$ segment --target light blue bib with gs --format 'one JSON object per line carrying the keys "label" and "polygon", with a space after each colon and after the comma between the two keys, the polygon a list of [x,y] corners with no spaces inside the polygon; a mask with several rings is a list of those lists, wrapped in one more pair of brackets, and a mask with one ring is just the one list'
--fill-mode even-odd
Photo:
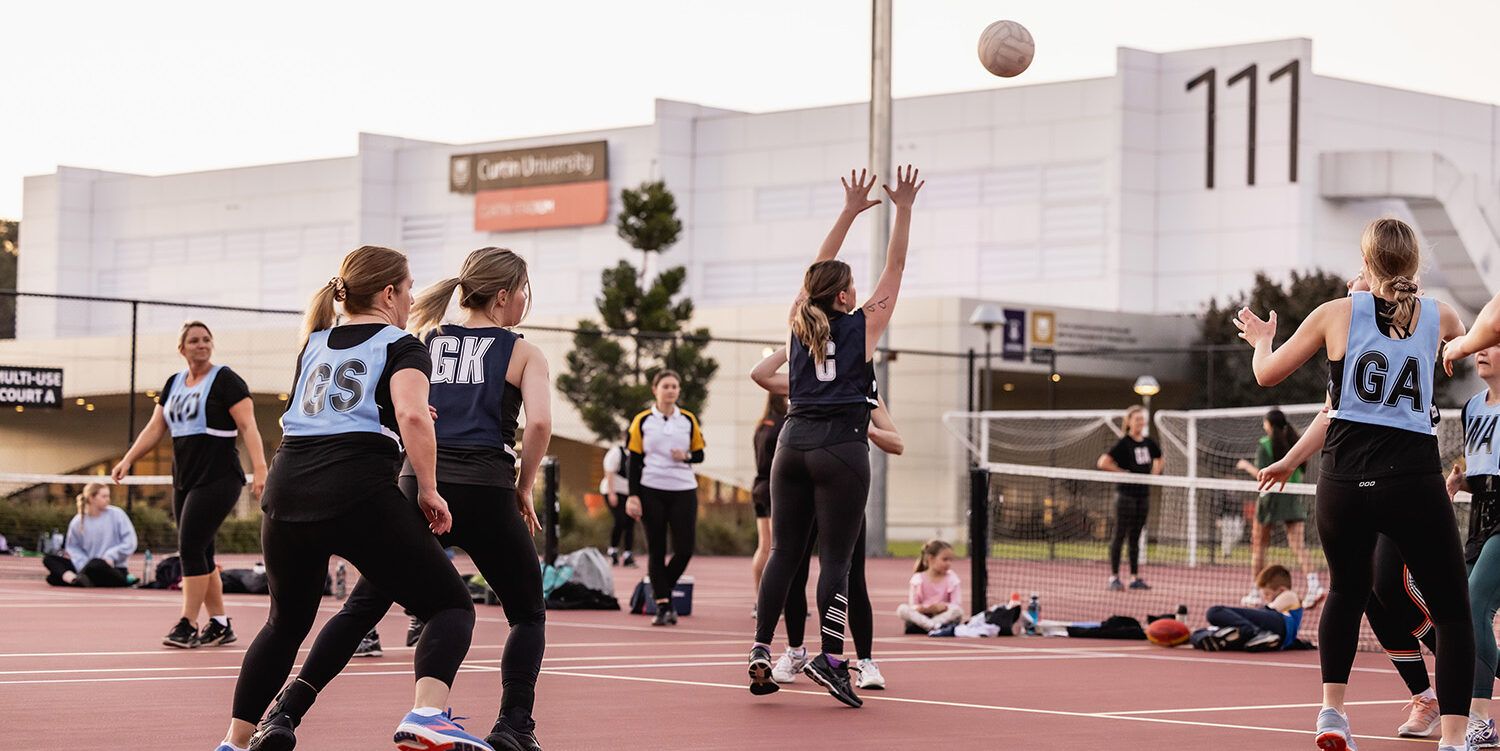
{"label": "light blue bib with gs", "polygon": [[178,438],[197,435],[207,435],[224,438],[233,438],[238,435],[237,430],[222,430],[208,427],[206,419],[207,400],[210,389],[223,366],[214,366],[199,382],[191,387],[186,385],[190,372],[185,370],[175,376],[166,401],[161,407],[172,438]]}
{"label": "light blue bib with gs", "polygon": [[285,436],[328,436],[355,433],[377,433],[388,436],[400,446],[400,436],[381,423],[375,392],[386,365],[388,346],[408,333],[389,324],[360,345],[344,349],[331,349],[328,344],[331,329],[315,332],[310,336],[301,358],[300,377],[281,422]]}
{"label": "light blue bib with gs", "polygon": [[1487,388],[1474,395],[1468,402],[1464,410],[1465,422],[1464,430],[1466,463],[1466,476],[1500,475],[1500,456],[1495,453],[1495,442],[1497,427],[1500,422],[1500,405],[1486,406]]}
{"label": "light blue bib with gs", "polygon": [[1375,298],[1370,292],[1353,292],[1351,296],[1351,316],[1338,405],[1328,414],[1335,419],[1391,427],[1428,435],[1436,435],[1436,423],[1432,405],[1435,369],[1440,340],[1440,317],[1437,301],[1425,296],[1419,298],[1420,310],[1415,332],[1408,338],[1400,340],[1386,336],[1377,325]]}

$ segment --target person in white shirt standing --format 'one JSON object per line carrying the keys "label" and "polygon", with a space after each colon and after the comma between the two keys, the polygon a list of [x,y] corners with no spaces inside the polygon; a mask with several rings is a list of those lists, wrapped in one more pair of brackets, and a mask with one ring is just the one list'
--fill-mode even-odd
{"label": "person in white shirt standing", "polygon": [[611,513],[613,525],[610,535],[608,552],[614,565],[636,566],[633,555],[636,521],[627,512],[627,499],[630,494],[629,471],[629,453],[624,443],[608,448],[603,459],[604,476],[600,484],[600,490]]}
{"label": "person in white shirt standing", "polygon": [[[680,376],[672,370],[662,370],[653,377],[654,405],[634,417],[630,424],[627,447],[630,454],[630,495],[627,501],[627,514],[643,521],[646,530],[649,559],[648,570],[657,610],[653,625],[676,625],[677,617],[672,605],[672,592],[691,559],[695,547],[698,481],[691,465],[703,462],[705,445],[697,417],[676,405],[682,388]],[[669,533],[673,555],[667,562],[666,551]]]}

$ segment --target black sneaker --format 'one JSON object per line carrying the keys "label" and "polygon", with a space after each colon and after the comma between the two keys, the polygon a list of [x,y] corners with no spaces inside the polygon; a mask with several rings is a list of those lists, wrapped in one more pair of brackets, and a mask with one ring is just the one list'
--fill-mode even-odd
{"label": "black sneaker", "polygon": [[1277,651],[1281,648],[1282,636],[1273,632],[1262,630],[1250,637],[1245,643],[1245,652],[1262,652]]}
{"label": "black sneaker", "polygon": [[1129,585],[1129,589],[1134,590],[1150,590],[1152,587],[1139,577],[1135,577]]}
{"label": "black sneaker", "polygon": [[496,722],[490,734],[484,740],[496,751],[541,751],[541,747],[534,734],[534,729],[525,731],[512,728],[504,719]]}
{"label": "black sneaker", "polygon": [[295,724],[290,715],[283,712],[272,714],[260,723],[252,735],[246,751],[292,751],[296,746]]}
{"label": "black sneaker", "polygon": [[614,548],[610,548],[608,554],[611,559],[613,566],[619,566],[621,561],[620,551]]}
{"label": "black sneaker", "polygon": [[674,626],[678,624],[678,615],[675,611],[675,607],[670,604],[669,603],[666,609],[667,617],[667,625],[671,625]]}
{"label": "black sneaker", "polygon": [[406,635],[406,647],[414,647],[419,640],[425,626],[424,622],[414,616],[411,616],[409,626]]}
{"label": "black sneaker", "polygon": [[628,568],[636,568],[637,566],[632,551],[625,551],[622,557],[622,566]]}
{"label": "black sneaker", "polygon": [[816,683],[824,687],[834,698],[851,707],[858,708],[862,706],[862,700],[855,694],[850,679],[849,662],[845,661],[836,667],[830,663],[826,654],[820,653],[804,667],[804,672]]}
{"label": "black sneaker", "polygon": [[375,629],[371,629],[363,638],[351,657],[367,657],[376,658],[383,657],[383,652],[378,633]]}
{"label": "black sneaker", "polygon": [[238,640],[230,624],[221,625],[217,620],[211,618],[199,634],[198,641],[200,646],[220,646],[233,643]]}
{"label": "black sneaker", "polygon": [[163,645],[184,649],[190,649],[199,646],[197,630],[187,618],[183,616],[163,640]]}
{"label": "black sneaker", "polygon": [[751,680],[750,687],[751,693],[758,696],[767,695],[778,691],[780,687],[773,678],[771,657],[768,649],[761,646],[754,646],[750,654],[748,671]]}
{"label": "black sneaker", "polygon": [[669,605],[662,603],[656,603],[656,612],[651,625],[658,626],[673,625],[675,621]]}

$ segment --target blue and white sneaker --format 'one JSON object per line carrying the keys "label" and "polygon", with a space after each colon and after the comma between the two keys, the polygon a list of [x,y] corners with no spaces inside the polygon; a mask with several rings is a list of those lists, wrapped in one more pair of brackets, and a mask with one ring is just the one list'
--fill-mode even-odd
{"label": "blue and white sneaker", "polygon": [[1357,747],[1353,740],[1347,717],[1336,709],[1330,708],[1325,708],[1320,711],[1317,719],[1315,744],[1318,748],[1324,751],[1357,751]]}
{"label": "blue and white sneaker", "polygon": [[228,743],[221,743],[214,751],[244,751],[237,748]]}
{"label": "blue and white sneaker", "polygon": [[398,726],[393,736],[393,741],[398,749],[409,751],[495,751],[491,746],[479,738],[468,733],[459,725],[451,714],[451,709],[437,715],[427,716],[409,712]]}
{"label": "blue and white sneaker", "polygon": [[1500,736],[1496,730],[1496,724],[1494,719],[1482,721],[1472,717],[1468,721],[1466,736],[1467,743],[1470,749],[1500,748]]}

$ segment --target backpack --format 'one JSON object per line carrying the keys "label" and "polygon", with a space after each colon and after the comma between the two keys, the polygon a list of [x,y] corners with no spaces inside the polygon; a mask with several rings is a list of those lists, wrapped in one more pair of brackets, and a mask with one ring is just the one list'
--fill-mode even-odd
{"label": "backpack", "polygon": [[604,610],[620,610],[620,605],[616,597],[591,589],[576,581],[571,581],[558,586],[545,601],[546,608],[550,610],[577,610],[581,609]]}
{"label": "backpack", "polygon": [[608,596],[614,596],[614,584],[610,560],[598,548],[587,547],[559,557],[554,564],[560,569],[568,569],[572,572],[566,581],[575,581],[588,588]]}
{"label": "backpack", "polygon": [[253,569],[226,569],[221,572],[224,593],[235,594],[258,594],[263,595],[269,593],[266,574],[257,574]]}
{"label": "backpack", "polygon": [[182,568],[180,558],[174,555],[166,557],[159,561],[156,566],[152,582],[144,587],[154,589],[168,589],[179,588],[182,576]]}

